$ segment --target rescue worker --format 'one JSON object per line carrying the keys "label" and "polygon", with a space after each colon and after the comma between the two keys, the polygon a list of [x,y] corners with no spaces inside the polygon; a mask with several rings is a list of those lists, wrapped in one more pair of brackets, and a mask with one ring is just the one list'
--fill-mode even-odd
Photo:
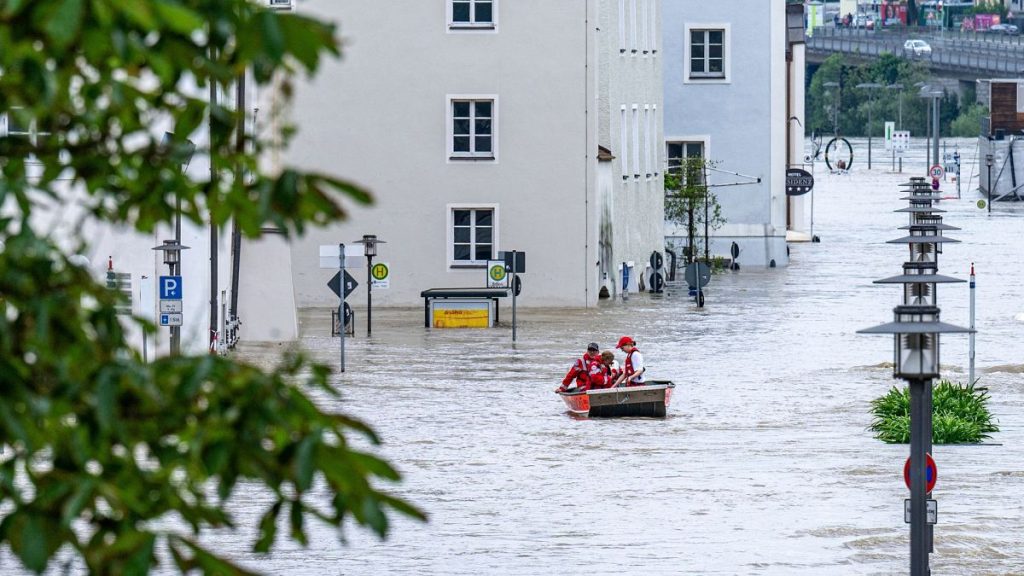
{"label": "rescue worker", "polygon": [[564,392],[570,389],[570,387],[575,381],[575,389],[588,390],[590,387],[590,374],[594,363],[600,361],[600,348],[598,344],[593,342],[588,345],[586,353],[580,358],[576,359],[564,378],[560,387],[555,390],[557,392]]}
{"label": "rescue worker", "polygon": [[645,384],[645,379],[644,375],[645,371],[644,361],[642,355],[636,346],[636,342],[629,336],[623,336],[619,341],[616,347],[626,353],[626,358],[624,364],[624,369],[616,381],[614,386],[640,386]]}
{"label": "rescue worker", "polygon": [[601,358],[596,376],[591,376],[591,389],[598,388],[598,389],[609,388],[615,383],[621,372],[618,364],[612,351],[608,350],[601,353]]}

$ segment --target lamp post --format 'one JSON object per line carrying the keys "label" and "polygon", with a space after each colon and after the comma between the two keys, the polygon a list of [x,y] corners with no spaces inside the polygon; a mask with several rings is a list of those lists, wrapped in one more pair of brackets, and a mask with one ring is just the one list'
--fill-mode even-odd
{"label": "lamp post", "polygon": [[859,89],[869,90],[870,98],[868,110],[869,114],[869,120],[867,128],[868,134],[868,142],[869,146],[868,151],[868,168],[870,171],[872,164],[872,114],[874,106],[875,96],[875,91],[880,88],[882,88],[882,85],[878,83],[862,83],[855,86]]}
{"label": "lamp post", "polygon": [[989,216],[991,213],[991,207],[993,195],[992,193],[993,185],[991,178],[992,167],[994,162],[994,156],[990,153],[986,155],[985,159],[987,170],[987,189],[988,201],[987,206]]}
{"label": "lamp post", "polygon": [[364,235],[361,240],[355,242],[364,246],[364,254],[367,260],[367,336],[369,337],[372,332],[372,285],[373,281],[372,272],[372,260],[377,254],[377,245],[387,242],[378,239],[376,235]]}
{"label": "lamp post", "polygon": [[914,86],[920,86],[919,97],[929,99],[929,124],[931,128],[929,138],[930,149],[925,158],[929,158],[929,166],[939,164],[940,113],[940,103],[939,99],[943,96],[943,91],[934,89],[926,84],[918,82]]}
{"label": "lamp post", "polygon": [[838,82],[830,81],[822,84],[823,87],[832,89],[836,89],[834,93],[833,114],[834,137],[838,137],[839,130],[838,119],[838,111],[841,100],[841,94],[840,85]]}
{"label": "lamp post", "polygon": [[[163,252],[163,261],[169,268],[169,276],[181,276],[181,251],[190,249],[190,247],[181,245],[177,240],[164,240],[163,244],[152,249]],[[170,352],[172,356],[176,356],[180,354],[180,326],[170,326]]]}
{"label": "lamp post", "polygon": [[911,187],[910,206],[896,211],[910,215],[909,235],[889,242],[909,245],[909,260],[903,264],[904,275],[876,281],[883,284],[900,284],[904,286],[903,303],[894,308],[894,321],[858,332],[868,334],[888,334],[894,337],[894,377],[907,380],[910,393],[911,416],[910,423],[911,440],[909,464],[911,497],[910,502],[910,576],[928,576],[932,534],[927,517],[928,497],[927,459],[930,451],[932,430],[932,381],[940,376],[940,335],[946,333],[970,333],[974,331],[941,322],[935,285],[959,280],[937,274],[937,258],[942,244],[956,241],[942,236],[942,231],[956,228],[941,223],[941,211],[931,206],[940,195],[931,191],[925,179],[919,177],[906,184]]}

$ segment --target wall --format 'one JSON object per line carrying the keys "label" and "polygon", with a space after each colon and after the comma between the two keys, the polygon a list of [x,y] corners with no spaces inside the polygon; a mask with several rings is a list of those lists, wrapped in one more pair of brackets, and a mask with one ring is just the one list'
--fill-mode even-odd
{"label": "wall", "polygon": [[[584,306],[596,300],[596,244],[592,239],[597,144],[588,128],[587,106],[593,95],[595,78],[588,76],[588,1],[500,0],[497,33],[448,33],[444,2],[401,1],[313,0],[299,7],[339,22],[346,50],[342,62],[327,62],[315,79],[298,84],[292,117],[301,130],[284,161],[353,180],[373,191],[375,205],[364,208],[342,199],[350,217],[346,223],[313,231],[291,245],[297,306],[333,306],[335,297],[325,285],[335,271],[318,269],[317,245],[353,242],[368,233],[388,242],[380,247],[378,260],[391,264],[391,289],[374,291],[375,305],[418,306],[420,292],[426,288],[484,286],[485,269],[455,269],[448,266],[448,204],[496,204],[499,217],[497,249],[526,251],[527,267],[521,304]],[[497,95],[497,162],[449,162],[446,155],[447,94]],[[361,286],[350,298],[354,305],[365,301],[366,269],[352,271]]]}

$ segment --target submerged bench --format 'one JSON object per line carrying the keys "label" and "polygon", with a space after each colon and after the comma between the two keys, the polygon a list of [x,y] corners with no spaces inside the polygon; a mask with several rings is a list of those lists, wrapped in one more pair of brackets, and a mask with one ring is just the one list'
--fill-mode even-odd
{"label": "submerged bench", "polygon": [[488,300],[494,306],[495,324],[499,321],[499,309],[498,305],[499,299],[508,297],[512,294],[509,288],[432,288],[421,292],[421,296],[424,300],[424,327],[430,327],[430,303],[435,300],[456,300],[471,301]]}

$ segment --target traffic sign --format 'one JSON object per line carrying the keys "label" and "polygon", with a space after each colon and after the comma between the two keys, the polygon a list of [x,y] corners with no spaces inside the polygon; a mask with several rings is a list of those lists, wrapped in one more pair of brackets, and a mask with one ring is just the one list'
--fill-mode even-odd
{"label": "traffic sign", "polygon": [[166,313],[164,314],[160,314],[159,320],[161,326],[182,326],[182,314],[178,313]]}
{"label": "traffic sign", "polygon": [[[937,500],[927,499],[926,514],[926,524],[933,525],[937,524]],[[905,499],[904,519],[907,524],[911,523],[911,499]]]}
{"label": "traffic sign", "polygon": [[895,131],[896,123],[888,120],[885,124],[885,131],[884,129],[885,137],[884,139],[885,143],[885,150],[890,151],[894,149],[893,143],[894,135]]}
{"label": "traffic sign", "polygon": [[164,300],[182,300],[183,285],[181,276],[160,276],[159,281],[159,299]]}
{"label": "traffic sign", "polygon": [[[319,245],[319,267],[322,269],[338,269],[340,264],[339,247],[336,243],[332,245]],[[357,267],[362,264],[364,257],[364,250],[362,245],[345,245],[345,264],[347,268]]]}
{"label": "traffic sign", "polygon": [[171,313],[182,313],[182,300],[160,300],[159,305],[160,311],[162,314]]}
{"label": "traffic sign", "polygon": [[684,277],[688,285],[692,288],[702,288],[707,285],[710,281],[711,272],[709,267],[703,263],[692,263],[685,268]]}
{"label": "traffic sign", "polygon": [[507,282],[508,274],[505,265],[504,260],[489,260],[487,266],[487,277],[486,286],[489,288],[503,288],[507,286]]}
{"label": "traffic sign", "polygon": [[514,276],[513,286],[514,296],[520,296],[522,289],[522,282],[521,277],[517,276]]}
{"label": "traffic sign", "polygon": [[650,260],[650,264],[653,270],[656,271],[660,270],[664,264],[664,260],[662,254],[656,251],[652,253]]}
{"label": "traffic sign", "polygon": [[[937,476],[937,466],[931,455],[926,453],[926,492],[931,492],[936,484]],[[905,483],[908,489],[911,489],[910,471],[911,461],[909,457],[906,461],[904,468],[904,475]]]}
{"label": "traffic sign", "polygon": [[[355,279],[345,270],[345,289],[343,298],[347,298],[358,285]],[[341,273],[339,270],[328,283],[328,287],[338,296],[341,297]]]}
{"label": "traffic sign", "polygon": [[945,171],[941,165],[937,164],[932,166],[929,170],[929,174],[932,178],[937,179],[942,179],[945,173]]}
{"label": "traffic sign", "polygon": [[372,266],[370,271],[372,288],[383,289],[388,289],[390,284],[389,276],[390,274],[390,268],[388,263],[382,262],[378,262]]}
{"label": "traffic sign", "polygon": [[517,251],[515,253],[516,262],[512,263],[513,251],[503,251],[499,253],[499,258],[501,258],[505,261],[506,267],[508,272],[513,272],[517,274],[521,274],[525,273],[525,252]]}

